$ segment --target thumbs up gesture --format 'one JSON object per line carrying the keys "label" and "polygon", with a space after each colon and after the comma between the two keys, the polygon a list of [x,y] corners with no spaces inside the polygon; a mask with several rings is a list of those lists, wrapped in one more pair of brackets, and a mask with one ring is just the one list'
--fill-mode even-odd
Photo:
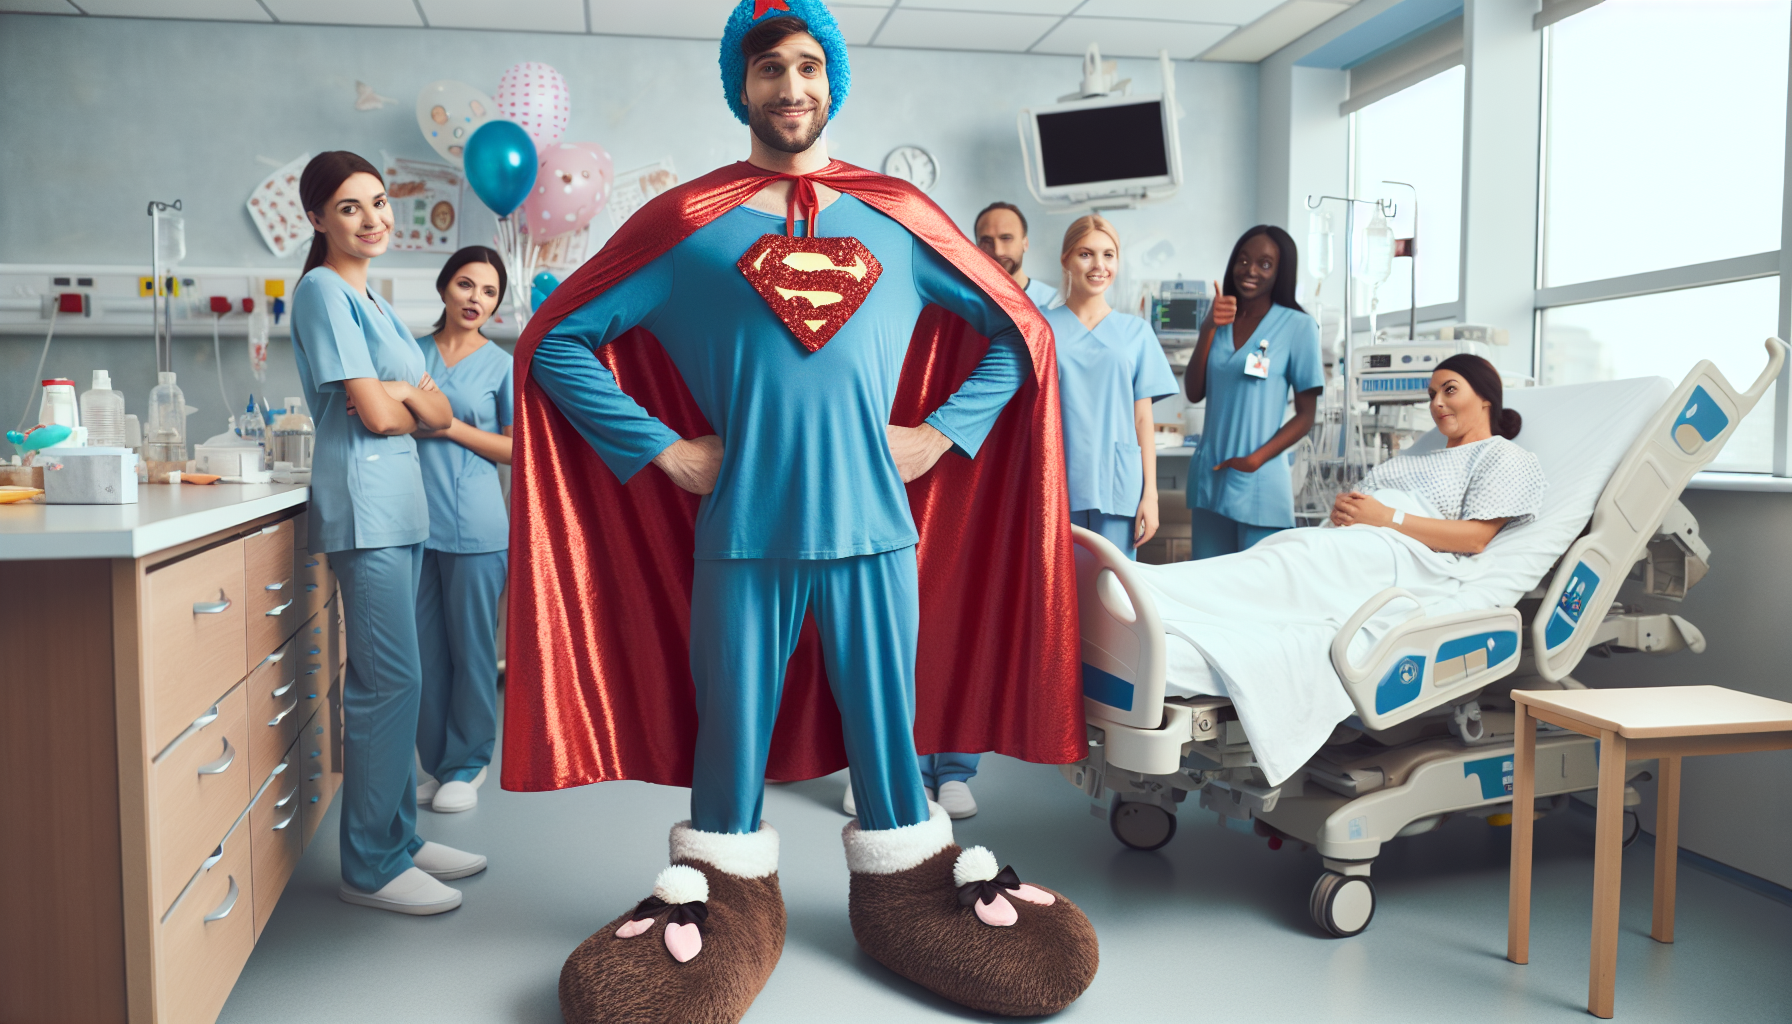
{"label": "thumbs up gesture", "polygon": [[1220,284],[1215,280],[1214,285],[1215,298],[1210,315],[1214,327],[1230,325],[1235,321],[1237,314],[1237,299],[1233,296],[1221,294]]}

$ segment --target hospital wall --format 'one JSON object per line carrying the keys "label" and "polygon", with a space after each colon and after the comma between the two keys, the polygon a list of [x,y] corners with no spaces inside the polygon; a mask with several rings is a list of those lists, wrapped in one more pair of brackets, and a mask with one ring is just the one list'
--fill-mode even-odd
{"label": "hospital wall", "polygon": [[[723,105],[714,42],[599,36],[0,15],[0,263],[130,264],[147,260],[147,199],[184,200],[188,266],[280,266],[260,240],[243,205],[273,162],[334,148],[435,160],[414,123],[414,96],[429,81],[455,78],[491,91],[503,69],[521,60],[545,61],[564,73],[572,93],[572,117],[565,139],[600,143],[623,170],[669,156],[686,180],[746,154],[749,135]],[[835,156],[876,170],[896,145],[920,145],[937,157],[942,173],[932,196],[968,233],[975,211],[996,198],[1019,203],[1032,223],[1031,273],[1056,281],[1056,253],[1069,217],[1044,213],[1026,193],[1014,119],[1022,106],[1049,102],[1078,84],[1081,58],[861,48],[853,52],[853,93],[828,133]],[[1231,244],[1256,211],[1257,76],[1252,66],[1179,62],[1176,68],[1187,183],[1175,201],[1112,216],[1124,236],[1127,278],[1219,274]],[[107,366],[132,411],[142,414],[155,369],[148,339],[86,339],[73,330],[58,338],[47,371],[76,377],[84,390],[90,369]],[[190,404],[199,408],[189,434],[204,439],[224,421],[208,336],[176,339],[175,366]],[[0,417],[10,426],[19,417],[22,383],[35,367],[43,336],[0,334]],[[264,391],[275,399],[298,391],[289,348],[277,338]],[[251,384],[239,337],[223,343],[227,391],[245,396]],[[1142,92],[1156,89],[1157,63],[1122,59],[1120,70]],[[357,80],[398,102],[370,113],[353,110]],[[481,208],[467,216],[463,245],[489,239],[491,216]],[[435,267],[442,257],[393,253],[375,266]]]}
{"label": "hospital wall", "polygon": [[[1625,602],[1682,615],[1704,633],[1709,645],[1704,655],[1685,651],[1663,656],[1636,654],[1584,659],[1574,676],[1592,687],[1713,684],[1792,702],[1792,631],[1784,622],[1787,581],[1792,578],[1792,494],[1688,490],[1681,499],[1697,519],[1712,552],[1710,573],[1680,603],[1623,595]],[[1680,844],[1685,848],[1781,885],[1792,886],[1792,750],[1688,759],[1684,762]],[[1643,784],[1645,803],[1639,810],[1644,829],[1653,832],[1654,785]]]}

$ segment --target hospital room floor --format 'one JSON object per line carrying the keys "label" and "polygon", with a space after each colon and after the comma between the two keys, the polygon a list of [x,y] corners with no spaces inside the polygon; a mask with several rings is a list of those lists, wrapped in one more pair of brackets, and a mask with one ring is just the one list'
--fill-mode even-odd
{"label": "hospital room floor", "polygon": [[[1469,818],[1389,845],[1375,867],[1379,906],[1369,930],[1352,940],[1319,939],[1307,913],[1308,892],[1320,869],[1317,854],[1267,850],[1264,840],[1224,830],[1190,801],[1169,846],[1152,853],[1125,850],[1056,769],[989,755],[974,785],[983,812],[956,825],[962,844],[984,843],[1022,875],[1064,891],[1088,913],[1101,939],[1101,968],[1090,990],[1056,1021],[1584,1021],[1593,842],[1590,818],[1566,813],[1538,823],[1532,965],[1505,962],[1508,832]],[[435,918],[408,918],[345,904],[338,899],[337,809],[327,815],[221,1014],[223,1024],[316,1024],[320,1021],[558,1023],[557,979],[564,959],[586,936],[640,899],[665,861],[667,826],[687,814],[687,791],[627,781],[544,795],[504,792],[492,780],[471,813],[419,816],[423,836],[490,856],[488,872],[456,883],[466,894],[462,908]],[[1616,1019],[1628,1022],[1785,1021],[1792,999],[1792,908],[1683,864],[1680,875],[1676,944],[1660,945],[1649,939],[1652,847],[1641,841],[1625,853]],[[783,835],[781,879],[790,919],[783,959],[745,1021],[960,1021],[989,1019],[940,1000],[883,969],[857,949],[847,919],[840,776],[768,788],[765,814]]]}

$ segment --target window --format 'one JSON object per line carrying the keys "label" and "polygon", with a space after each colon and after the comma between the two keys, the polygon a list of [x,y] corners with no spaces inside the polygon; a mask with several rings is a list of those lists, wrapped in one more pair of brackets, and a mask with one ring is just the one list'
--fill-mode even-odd
{"label": "window", "polygon": [[[1419,213],[1417,284],[1419,307],[1456,302],[1459,296],[1462,202],[1465,71],[1460,64],[1355,112],[1354,195],[1364,200],[1391,199],[1399,206],[1392,223],[1396,238],[1413,236],[1413,190],[1382,184],[1384,180],[1409,182],[1417,188]],[[1408,260],[1396,259],[1392,275],[1377,290],[1379,314],[1408,309],[1412,303]],[[1357,248],[1362,252],[1362,230],[1374,213],[1367,207],[1357,208]]]}
{"label": "window", "polygon": [[[1545,312],[1541,340],[1542,385],[1565,384],[1653,375],[1666,376],[1677,384],[1700,359],[1710,359],[1737,389],[1747,389],[1764,367],[1763,339],[1777,332],[1779,279],[1767,278],[1554,308]],[[1771,388],[1726,444],[1710,469],[1762,473],[1771,470],[1773,451],[1773,392]]]}
{"label": "window", "polygon": [[1544,285],[1557,286],[1702,263],[1779,249],[1786,118],[1789,10],[1786,0],[1610,0],[1549,27],[1545,198]]}

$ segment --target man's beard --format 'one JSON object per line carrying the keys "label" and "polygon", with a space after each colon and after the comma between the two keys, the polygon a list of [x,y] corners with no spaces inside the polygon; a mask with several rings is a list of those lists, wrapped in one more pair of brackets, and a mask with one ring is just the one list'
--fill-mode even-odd
{"label": "man's beard", "polygon": [[827,125],[826,115],[819,106],[809,119],[789,133],[782,132],[767,109],[782,109],[780,108],[749,107],[749,124],[754,136],[767,145],[782,152],[794,154],[806,152],[813,147]]}
{"label": "man's beard", "polygon": [[1020,267],[1019,260],[1004,256],[996,256],[995,258],[1001,268],[1011,276],[1017,273]]}

